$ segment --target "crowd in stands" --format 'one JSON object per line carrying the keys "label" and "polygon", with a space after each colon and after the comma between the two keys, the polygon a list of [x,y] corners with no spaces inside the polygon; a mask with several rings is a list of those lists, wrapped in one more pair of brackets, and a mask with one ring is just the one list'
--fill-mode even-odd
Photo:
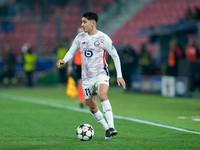
{"label": "crowd in stands", "polygon": [[196,7],[194,9],[188,8],[187,8],[185,12],[185,16],[184,20],[187,22],[196,21],[200,20],[200,8]]}
{"label": "crowd in stands", "polygon": [[[133,48],[139,56],[143,54],[141,46],[144,44],[149,54],[151,59],[155,58],[155,54],[157,53],[156,49],[158,49],[156,40],[155,36],[150,34],[168,25],[170,27],[176,25],[182,25],[188,22],[194,22],[200,20],[200,1],[196,0],[153,0],[151,3],[144,5],[142,9],[138,12],[134,14],[132,18],[126,22],[124,24],[121,28],[115,31],[112,36],[115,45],[120,45],[123,41],[123,39],[128,38],[130,41]],[[169,52],[167,57],[168,59],[166,63],[168,64],[167,71],[159,70],[152,70],[156,68],[151,67],[151,74],[165,74],[177,76],[178,71],[177,70],[177,60],[184,59],[189,61],[188,58],[193,56],[188,56],[193,52],[191,46],[190,42],[185,46],[181,46],[177,45],[178,41],[171,40],[168,44],[169,49],[168,50]],[[194,52],[198,60],[199,58],[199,52],[198,47],[194,45],[195,52]],[[195,42],[197,46],[197,37],[198,36],[193,36],[193,46]],[[191,38],[189,38],[185,35],[188,41],[191,41]],[[143,61],[141,59],[138,63],[140,62],[139,67]],[[142,34],[137,35],[139,30]],[[189,49],[188,48],[190,44],[190,51],[185,49]],[[146,53],[146,58],[148,55]],[[153,65],[153,62],[150,63]],[[145,73],[146,75],[149,73]]]}
{"label": "crowd in stands", "polygon": [[[27,0],[29,1],[21,0],[3,0],[5,1],[1,3],[0,8],[0,17],[14,17],[20,15],[24,17],[27,17],[39,15],[47,15],[53,12],[51,10],[53,6],[55,7],[58,6],[65,6],[68,2],[68,0],[51,0],[47,1],[35,0]],[[52,7],[49,7],[50,6]]]}
{"label": "crowd in stands", "polygon": [[21,57],[21,48],[24,43],[30,43],[35,51],[39,52],[40,55],[48,56],[53,54],[55,46],[60,42],[67,41],[71,40],[75,34],[76,30],[80,25],[80,20],[81,14],[85,11],[89,10],[94,11],[98,13],[102,12],[105,8],[107,6],[114,2],[116,0],[103,0],[101,1],[95,0],[91,2],[87,0],[73,0],[75,1],[67,0],[47,0],[43,1],[39,0],[32,0],[28,1],[24,0],[9,0],[2,3],[0,10],[1,29],[2,33],[1,35],[2,43],[1,42],[2,53],[5,53],[4,45],[8,43],[15,48],[17,57]]}
{"label": "crowd in stands", "polygon": [[[95,0],[91,1],[85,0],[41,0],[4,0],[0,0],[0,23],[1,27],[0,38],[1,39],[0,46],[0,69],[6,66],[1,64],[5,62],[2,58],[7,55],[7,51],[5,47],[8,44],[13,54],[18,62],[27,62],[23,58],[28,58],[29,54],[33,54],[37,53],[39,58],[49,57],[51,58],[53,57],[56,46],[63,42],[70,42],[71,38],[73,38],[75,33],[77,29],[80,25],[80,18],[83,12],[89,10],[94,11],[99,14],[101,12],[109,5],[116,1],[114,0]],[[30,45],[31,49],[30,53],[26,53],[26,57],[24,55],[22,48],[27,42]],[[29,82],[28,85],[33,86],[31,79],[32,73],[26,73]],[[2,69],[0,72],[0,80],[7,76]],[[65,45],[68,47],[70,45]],[[35,67],[31,67],[35,69],[36,69]],[[19,67],[17,67],[20,71]]]}
{"label": "crowd in stands", "polygon": [[[21,48],[23,44],[29,42],[34,52],[38,52],[38,43],[41,43],[43,51],[42,55],[54,54],[54,49],[60,42],[70,40],[74,35],[77,29],[80,25],[80,17],[83,12],[89,10],[99,13],[105,10],[105,8],[117,0],[96,0],[92,1],[84,0],[76,0],[72,1],[68,0],[48,0],[44,1],[38,0],[10,0],[6,1],[2,0],[0,3],[0,18],[2,18],[1,27],[2,32],[1,35],[2,43],[1,41],[2,54],[5,55],[5,45],[10,44],[11,48],[15,48],[15,55],[22,56]],[[113,32],[111,38],[115,46],[119,45],[123,47],[121,56],[122,60],[122,65],[132,65],[137,67],[133,68],[133,75],[139,67],[139,74],[144,75],[151,75],[156,74],[153,65],[153,60],[157,55],[157,46],[154,37],[151,35],[138,36],[138,31],[148,28],[152,31],[158,29],[160,26],[170,24],[175,24],[181,20],[187,22],[191,22],[200,20],[200,0],[153,0],[151,3],[144,5],[140,11],[135,13],[127,22],[125,22],[121,28]],[[178,42],[173,40],[169,43],[168,66],[167,74],[177,76],[177,67],[176,62],[180,59],[186,59],[189,61],[199,59],[199,50],[195,43],[196,37],[192,39],[188,38],[188,43],[187,47],[179,47]],[[130,76],[128,76],[124,79],[130,80]],[[57,33],[61,34],[59,38],[57,38]],[[38,20],[41,21],[41,25],[38,25]],[[59,25],[60,27],[60,31],[56,30]],[[5,20],[5,16],[10,19]],[[60,24],[58,19],[56,18],[60,18]],[[122,70],[126,72],[130,70]],[[191,54],[194,52],[195,56]],[[34,21],[30,20],[34,18]],[[158,73],[162,75],[162,72]],[[126,61],[130,60],[130,62]]]}

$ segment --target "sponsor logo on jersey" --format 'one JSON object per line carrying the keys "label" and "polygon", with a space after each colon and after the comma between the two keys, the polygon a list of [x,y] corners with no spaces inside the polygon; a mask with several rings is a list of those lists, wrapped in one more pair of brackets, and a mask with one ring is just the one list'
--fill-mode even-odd
{"label": "sponsor logo on jersey", "polygon": [[86,49],[84,53],[85,57],[92,57],[93,55],[93,51],[94,49],[89,48],[91,49]]}

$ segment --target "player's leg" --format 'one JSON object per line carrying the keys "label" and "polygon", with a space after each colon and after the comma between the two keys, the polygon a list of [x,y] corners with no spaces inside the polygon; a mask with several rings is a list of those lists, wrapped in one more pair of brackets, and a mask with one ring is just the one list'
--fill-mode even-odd
{"label": "player's leg", "polygon": [[86,99],[87,105],[88,105],[91,112],[94,117],[101,126],[102,124],[102,127],[106,130],[109,128],[108,125],[105,120],[102,113],[101,112],[98,108],[97,99],[97,95],[91,95],[93,96],[88,99]]}
{"label": "player's leg", "polygon": [[89,107],[91,112],[98,123],[104,128],[106,132],[105,139],[110,139],[111,137],[109,130],[109,127],[104,118],[102,113],[101,112],[98,108],[97,99],[97,95],[91,95],[93,96],[88,99],[86,99],[87,104]]}
{"label": "player's leg", "polygon": [[109,87],[107,84],[99,84],[98,87],[98,92],[99,98],[103,108],[103,111],[108,123],[111,136],[117,135],[117,132],[114,127],[114,122],[112,108],[109,100],[108,99],[107,95]]}

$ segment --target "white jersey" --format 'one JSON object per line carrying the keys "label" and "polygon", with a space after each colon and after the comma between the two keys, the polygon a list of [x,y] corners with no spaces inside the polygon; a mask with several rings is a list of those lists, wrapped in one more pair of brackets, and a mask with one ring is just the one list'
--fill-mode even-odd
{"label": "white jersey", "polygon": [[100,31],[98,31],[98,33],[94,35],[88,35],[88,33],[83,32],[78,34],[74,40],[74,41],[71,47],[68,52],[65,56],[63,60],[66,62],[73,56],[74,56],[76,52],[80,49],[82,62],[82,79],[84,80],[88,78],[96,77],[100,75],[105,75],[109,76],[109,73],[107,68],[108,66],[105,59],[106,53],[107,52],[110,54],[114,61],[117,72],[117,77],[122,77],[120,60],[116,50],[113,45],[111,40],[107,35]]}

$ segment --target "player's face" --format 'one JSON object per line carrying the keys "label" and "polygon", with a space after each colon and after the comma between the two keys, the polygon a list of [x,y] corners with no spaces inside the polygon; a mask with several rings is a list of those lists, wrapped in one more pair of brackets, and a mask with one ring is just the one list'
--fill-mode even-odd
{"label": "player's face", "polygon": [[83,16],[82,21],[81,27],[83,28],[84,32],[90,32],[91,31],[93,26],[92,21],[88,20],[88,19],[84,17]]}

